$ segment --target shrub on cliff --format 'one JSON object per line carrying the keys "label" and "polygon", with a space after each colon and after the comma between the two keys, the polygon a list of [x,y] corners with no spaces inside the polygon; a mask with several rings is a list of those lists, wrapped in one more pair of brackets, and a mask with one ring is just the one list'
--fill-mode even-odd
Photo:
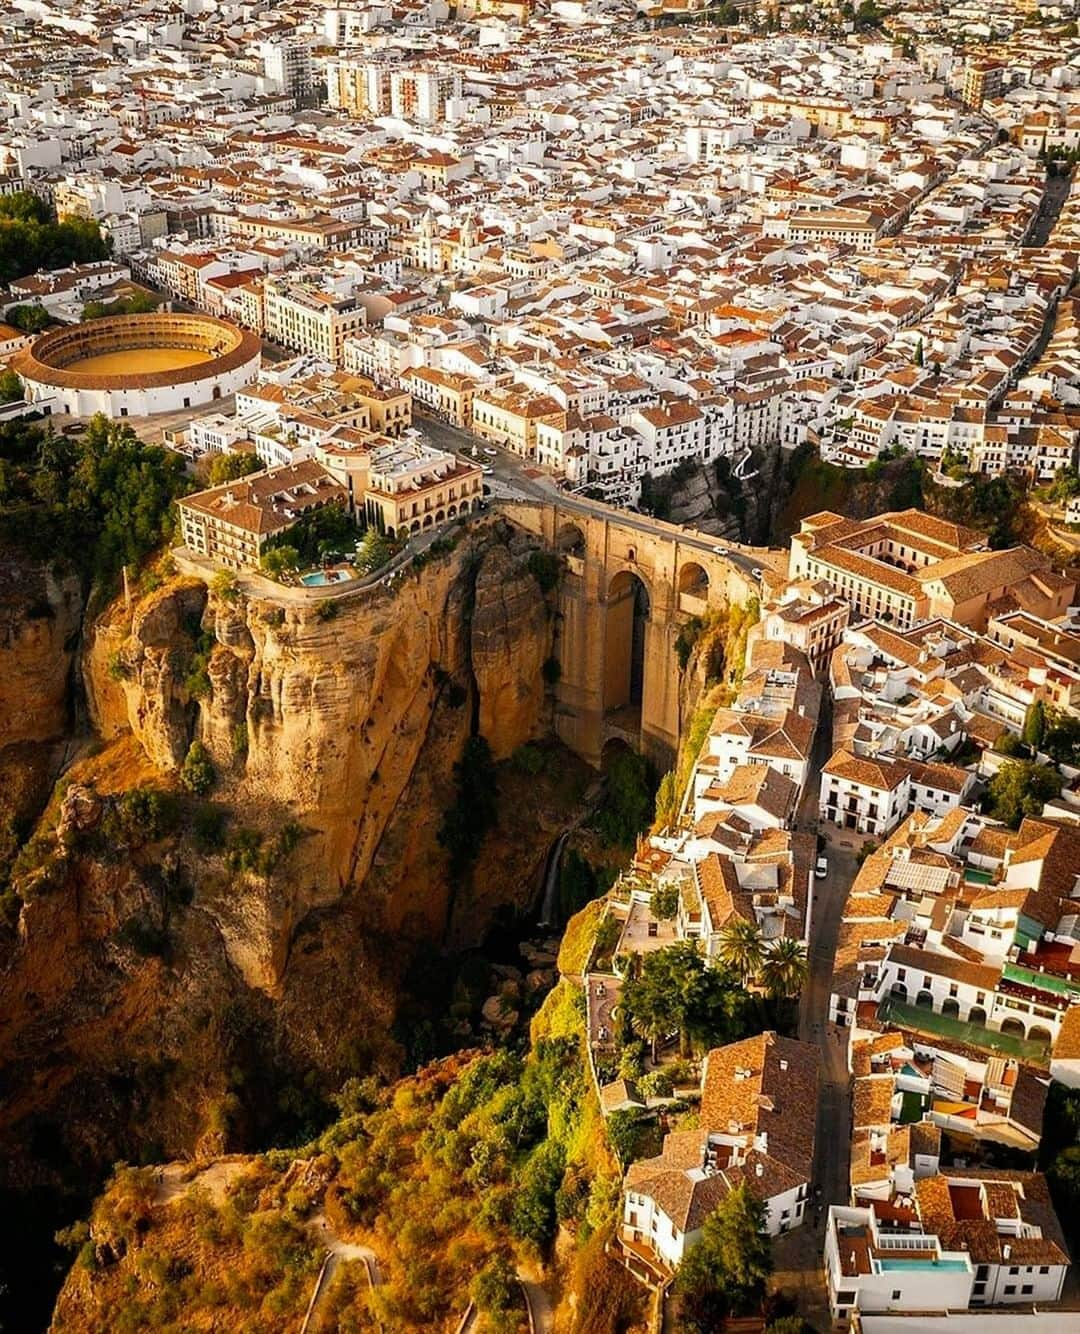
{"label": "shrub on cliff", "polygon": [[454,765],[457,794],[455,803],[445,812],[437,839],[449,854],[451,875],[461,876],[475,859],[489,830],[494,826],[497,816],[496,800],[497,784],[495,765],[487,740],[480,736],[468,738],[461,758]]}
{"label": "shrub on cliff", "polygon": [[195,796],[204,796],[211,790],[216,779],[215,768],[205,747],[200,741],[192,741],[180,771],[180,780],[184,787]]}

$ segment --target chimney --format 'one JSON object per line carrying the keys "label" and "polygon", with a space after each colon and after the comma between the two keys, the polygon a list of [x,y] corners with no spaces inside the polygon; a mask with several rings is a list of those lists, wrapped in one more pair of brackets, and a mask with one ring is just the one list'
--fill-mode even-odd
{"label": "chimney", "polygon": [[759,1177],[763,1176],[763,1166],[760,1162],[755,1165],[756,1176]]}
{"label": "chimney", "polygon": [[787,1071],[788,1067],[788,1061],[782,1058],[779,1063],[779,1067],[781,1071]]}
{"label": "chimney", "polygon": [[1011,1254],[1011,1245],[1005,1244],[1002,1249],[1002,1255],[1004,1260],[1009,1261]]}

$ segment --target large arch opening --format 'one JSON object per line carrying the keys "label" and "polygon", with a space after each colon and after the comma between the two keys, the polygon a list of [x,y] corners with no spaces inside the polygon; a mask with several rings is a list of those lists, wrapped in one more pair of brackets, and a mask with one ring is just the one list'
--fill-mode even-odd
{"label": "large arch opening", "polygon": [[1023,1022],[1015,1018],[1009,1017],[1004,1020],[1000,1027],[1000,1031],[1003,1035],[1017,1037],[1023,1039],[1026,1035],[1026,1030]]}
{"label": "large arch opening", "polygon": [[1053,1042],[1053,1036],[1049,1028],[1038,1024],[1033,1025],[1028,1034],[1028,1041],[1041,1043],[1049,1047]]}
{"label": "large arch opening", "polygon": [[689,562],[680,569],[678,586],[680,594],[688,594],[700,598],[707,598],[709,590],[709,579],[708,574],[704,567],[696,562]]}
{"label": "large arch opening", "polygon": [[559,553],[581,557],[585,556],[585,539],[583,531],[574,523],[564,523],[559,529],[556,539],[556,548]]}
{"label": "large arch opening", "polygon": [[968,1015],[968,1022],[972,1024],[986,1026],[987,1014],[985,1008],[979,1005],[971,1006]]}
{"label": "large arch opening", "polygon": [[605,654],[604,705],[605,719],[626,735],[640,734],[645,665],[646,629],[651,610],[649,592],[643,580],[636,574],[623,570],[615,574],[609,586],[605,614]]}

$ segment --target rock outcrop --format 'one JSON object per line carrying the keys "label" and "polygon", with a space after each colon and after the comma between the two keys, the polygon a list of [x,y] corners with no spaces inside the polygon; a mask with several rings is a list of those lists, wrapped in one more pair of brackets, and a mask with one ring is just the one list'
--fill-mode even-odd
{"label": "rock outcrop", "polygon": [[9,556],[0,556],[0,746],[52,741],[64,735],[69,726],[69,676],[77,642],[83,606],[79,580],[73,575],[57,576],[48,565],[23,562]]}

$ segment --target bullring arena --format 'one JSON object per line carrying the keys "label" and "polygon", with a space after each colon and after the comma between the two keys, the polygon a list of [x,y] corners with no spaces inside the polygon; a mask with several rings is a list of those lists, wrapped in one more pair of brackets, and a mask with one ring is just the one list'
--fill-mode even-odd
{"label": "bullring arena", "polygon": [[52,399],[52,411],[81,416],[102,412],[111,417],[147,416],[201,405],[230,395],[255,378],[262,354],[258,337],[213,317],[193,314],[156,313],[108,317],[46,332],[13,358],[10,366],[22,377],[26,399],[44,406]]}

